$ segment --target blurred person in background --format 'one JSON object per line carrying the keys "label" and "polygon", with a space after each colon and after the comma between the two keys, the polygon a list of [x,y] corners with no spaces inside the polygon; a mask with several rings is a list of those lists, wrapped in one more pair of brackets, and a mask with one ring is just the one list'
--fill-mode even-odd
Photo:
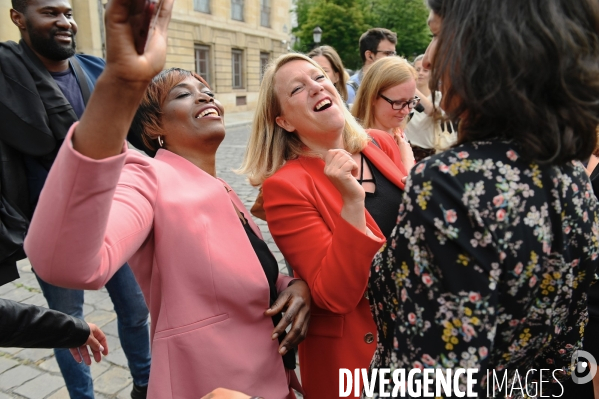
{"label": "blurred person in background", "polygon": [[307,55],[319,64],[323,69],[336,88],[344,102],[347,103],[348,95],[346,86],[349,76],[344,67],[341,59],[333,47],[326,45],[315,48],[307,54]]}
{"label": "blurred person in background", "polygon": [[363,64],[361,69],[351,76],[347,84],[347,91],[348,93],[347,104],[351,107],[354,101],[355,97],[364,75],[375,61],[382,58],[396,55],[397,34],[385,28],[372,28],[365,32],[359,39],[359,51]]}
{"label": "blurred person in background", "polygon": [[[437,112],[431,112],[431,106],[428,107],[429,113],[425,109],[419,108],[415,109],[405,128],[405,134],[412,147],[416,162],[439,151],[447,149],[457,141],[457,134],[452,123],[447,121],[443,113],[439,108],[441,97],[441,91],[435,91],[434,101]],[[416,87],[420,94],[421,100],[424,104],[432,104],[433,98],[429,83],[430,73],[429,69],[425,68],[422,62],[425,55],[420,55],[415,58],[413,65],[417,73]]]}
{"label": "blurred person in background", "polygon": [[416,94],[416,73],[411,65],[405,59],[398,57],[388,57],[376,61],[365,74],[351,109],[352,114],[362,125],[366,129],[376,129],[386,132],[394,139],[400,150],[402,162],[408,172],[414,164],[414,156],[403,130],[406,125],[409,115],[420,102]]}

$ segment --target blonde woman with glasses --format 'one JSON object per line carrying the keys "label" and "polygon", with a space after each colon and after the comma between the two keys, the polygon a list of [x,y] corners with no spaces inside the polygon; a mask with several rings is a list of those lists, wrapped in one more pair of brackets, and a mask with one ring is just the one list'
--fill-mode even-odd
{"label": "blonde woman with glasses", "polygon": [[410,112],[423,100],[417,95],[416,82],[417,74],[413,67],[404,59],[399,57],[388,57],[376,61],[365,74],[351,110],[353,116],[360,121],[363,127],[369,129],[375,129],[387,132],[394,140],[399,147],[403,164],[408,171],[414,164],[414,156],[404,131]]}

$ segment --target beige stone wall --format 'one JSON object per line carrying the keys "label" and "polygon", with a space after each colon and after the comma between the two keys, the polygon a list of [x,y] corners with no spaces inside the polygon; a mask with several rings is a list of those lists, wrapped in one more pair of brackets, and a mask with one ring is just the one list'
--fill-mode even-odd
{"label": "beige stone wall", "polygon": [[10,18],[11,0],[0,0],[0,41],[5,41],[9,40],[18,41],[20,38],[20,34],[18,29],[12,22]]}
{"label": "beige stone wall", "polygon": [[[261,27],[260,22],[260,0],[245,0],[244,11],[244,21],[231,20],[231,0],[210,0],[211,14],[198,12],[193,9],[193,0],[176,0],[169,32],[166,67],[178,67],[191,70],[195,69],[194,44],[202,44],[210,47],[210,67],[212,88],[229,113],[255,109],[260,81],[260,52],[270,53],[272,59],[287,51],[291,26],[290,14],[291,0],[270,0],[271,10],[270,27]],[[103,33],[101,23],[102,4],[107,0],[71,0],[78,27],[77,41],[78,51],[99,56],[103,54]],[[10,0],[0,0],[0,15],[4,16],[0,25],[0,41],[19,39],[19,32],[9,19]],[[232,49],[243,49],[244,89],[232,89]],[[245,96],[247,105],[236,105],[237,98]]]}
{"label": "beige stone wall", "polygon": [[103,57],[103,32],[101,26],[103,23],[103,6],[101,0],[70,0],[73,11],[73,15],[78,27],[78,31],[76,36],[77,50],[86,54]]}
{"label": "beige stone wall", "polygon": [[[291,0],[271,0],[271,13],[270,28],[260,26],[260,0],[245,0],[244,21],[231,20],[231,0],[211,0],[211,14],[194,11],[193,0],[177,0],[169,33],[169,44],[167,58],[167,67],[195,68],[194,51],[194,44],[209,46],[211,55],[211,74],[210,83],[218,98],[223,104],[227,112],[245,111],[255,109],[260,81],[260,52],[270,53],[273,58],[287,51],[289,36],[284,30],[290,31],[291,27],[289,10],[291,6]],[[232,89],[232,64],[231,49],[243,49],[244,89]],[[247,105],[236,105],[238,97],[245,97]]]}

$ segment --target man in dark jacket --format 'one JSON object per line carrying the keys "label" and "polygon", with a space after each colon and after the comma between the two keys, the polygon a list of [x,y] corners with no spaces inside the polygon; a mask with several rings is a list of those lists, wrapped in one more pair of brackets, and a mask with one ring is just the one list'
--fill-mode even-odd
{"label": "man in dark jacket", "polygon": [[[10,42],[0,43],[0,159],[0,222],[0,243],[8,242],[15,251],[7,250],[8,258],[0,259],[5,278],[15,279],[14,262],[23,256],[20,245],[50,168],[70,126],[80,118],[97,78],[106,64],[100,58],[79,54],[75,55],[77,26],[73,18],[71,5],[68,0],[12,0],[11,19],[20,31],[22,39],[19,43]],[[148,311],[142,294],[129,266],[125,264],[106,285],[117,312],[119,335],[133,377],[134,387],[132,398],[143,398],[147,389],[150,365]],[[94,398],[90,368],[75,361],[66,349],[55,349],[56,357],[71,398]],[[38,279],[49,308],[83,319],[83,291],[55,287]]]}

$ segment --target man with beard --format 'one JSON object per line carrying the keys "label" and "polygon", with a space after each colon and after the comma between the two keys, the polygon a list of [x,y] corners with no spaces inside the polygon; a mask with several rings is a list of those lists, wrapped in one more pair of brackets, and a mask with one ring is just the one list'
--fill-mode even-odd
{"label": "man with beard", "polygon": [[[15,262],[25,257],[22,247],[23,238],[50,168],[69,128],[82,114],[92,89],[105,64],[104,59],[75,53],[77,28],[69,0],[12,0],[11,19],[21,33],[20,43],[10,42],[0,43],[0,165],[0,284],[19,278]],[[129,266],[125,264],[106,285],[117,314],[119,336],[130,368],[134,384],[132,398],[145,398],[147,389],[150,365],[148,311],[140,289]],[[93,385],[89,367],[75,361],[67,349],[55,349],[55,354],[71,398],[94,398]],[[83,319],[84,291],[55,287],[37,278],[50,308]]]}

